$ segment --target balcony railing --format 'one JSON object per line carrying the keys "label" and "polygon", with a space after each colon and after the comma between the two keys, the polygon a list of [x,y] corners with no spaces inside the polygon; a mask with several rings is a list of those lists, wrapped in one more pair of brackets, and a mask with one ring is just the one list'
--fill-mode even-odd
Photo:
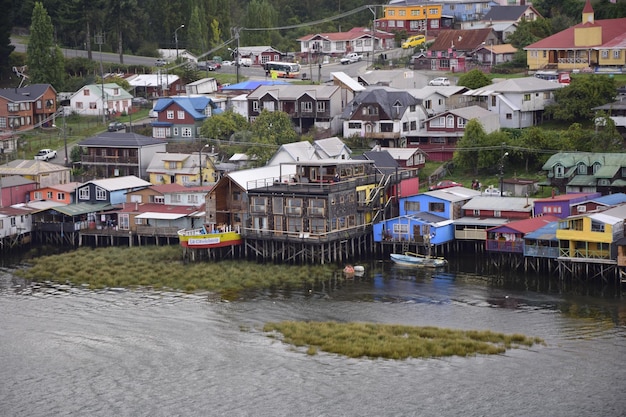
{"label": "balcony railing", "polygon": [[498,252],[519,253],[523,253],[524,247],[524,239],[518,239],[513,241],[497,240],[489,240],[489,238],[486,242],[486,249],[490,251]]}
{"label": "balcony railing", "polygon": [[113,164],[119,164],[138,165],[138,156],[100,156],[84,155],[80,158],[82,163],[90,163]]}

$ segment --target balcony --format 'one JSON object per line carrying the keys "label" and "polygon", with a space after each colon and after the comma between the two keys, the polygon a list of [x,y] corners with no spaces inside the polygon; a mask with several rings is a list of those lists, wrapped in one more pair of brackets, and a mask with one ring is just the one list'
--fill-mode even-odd
{"label": "balcony", "polygon": [[98,156],[90,155],[83,155],[81,158],[81,162],[84,164],[92,164],[115,165],[138,165],[138,156],[117,156],[115,155],[111,156],[105,155],[107,156],[96,155]]}

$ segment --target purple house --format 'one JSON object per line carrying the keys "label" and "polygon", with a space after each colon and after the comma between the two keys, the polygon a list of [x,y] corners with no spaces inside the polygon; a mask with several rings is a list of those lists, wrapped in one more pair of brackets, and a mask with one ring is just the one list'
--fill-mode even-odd
{"label": "purple house", "polygon": [[534,203],[534,216],[547,215],[552,215],[561,218],[565,218],[573,214],[577,214],[572,212],[571,206],[594,198],[601,197],[601,193],[571,193],[573,194],[554,195],[550,197],[541,199],[536,199]]}

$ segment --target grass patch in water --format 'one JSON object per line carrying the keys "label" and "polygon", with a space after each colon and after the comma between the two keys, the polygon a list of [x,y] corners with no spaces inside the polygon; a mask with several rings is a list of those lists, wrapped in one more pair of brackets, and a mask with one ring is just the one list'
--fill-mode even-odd
{"label": "grass patch in water", "polygon": [[306,347],[307,355],[313,355],[319,350],[354,358],[383,358],[390,359],[429,358],[451,356],[465,357],[480,354],[502,354],[508,349],[544,343],[542,339],[527,337],[519,334],[509,335],[487,331],[466,331],[432,327],[423,327],[362,323],[310,322],[285,321],[265,324],[263,330],[270,337],[276,337],[277,332],[281,334],[283,342],[299,347]]}
{"label": "grass patch in water", "polygon": [[25,278],[34,281],[50,280],[64,283],[69,282],[75,285],[88,284],[90,288],[123,287],[131,288],[150,287],[155,289],[168,288],[186,292],[209,291],[221,294],[223,299],[232,300],[239,299],[244,291],[262,290],[272,288],[277,289],[306,288],[321,280],[326,280],[332,277],[337,267],[330,265],[303,266],[287,265],[260,265],[254,262],[228,260],[212,263],[183,263],[180,248],[176,246],[144,247],[131,248],[113,247],[92,249],[83,248],[70,252],[35,258],[30,261],[31,267],[22,270],[18,273]]}

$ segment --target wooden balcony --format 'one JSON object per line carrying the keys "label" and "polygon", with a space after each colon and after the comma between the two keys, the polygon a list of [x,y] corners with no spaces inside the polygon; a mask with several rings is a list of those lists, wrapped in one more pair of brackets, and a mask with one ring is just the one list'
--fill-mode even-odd
{"label": "wooden balcony", "polygon": [[138,156],[101,156],[83,155],[81,158],[81,162],[84,164],[92,164],[115,165],[138,165],[139,161]]}

